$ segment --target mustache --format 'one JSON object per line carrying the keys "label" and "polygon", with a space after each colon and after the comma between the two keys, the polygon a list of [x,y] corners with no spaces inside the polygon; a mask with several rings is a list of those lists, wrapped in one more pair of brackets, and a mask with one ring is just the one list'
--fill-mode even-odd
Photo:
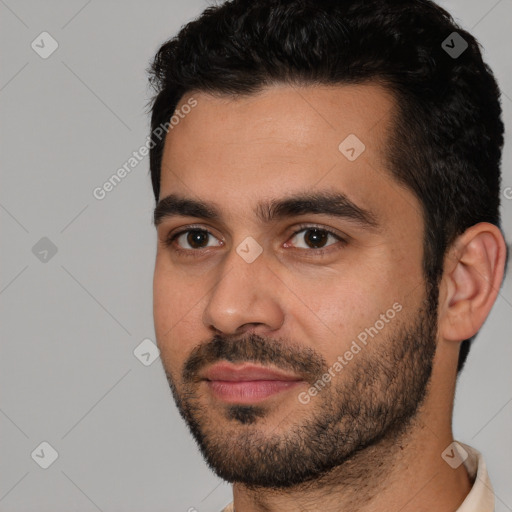
{"label": "mustache", "polygon": [[306,381],[312,384],[329,368],[325,359],[311,348],[264,338],[256,334],[252,333],[239,339],[227,336],[215,335],[211,341],[197,345],[192,351],[185,363],[183,368],[182,377],[184,383],[200,382],[198,374],[203,368],[216,362],[224,360],[234,363],[246,362],[265,366],[272,365],[280,369],[292,371]]}

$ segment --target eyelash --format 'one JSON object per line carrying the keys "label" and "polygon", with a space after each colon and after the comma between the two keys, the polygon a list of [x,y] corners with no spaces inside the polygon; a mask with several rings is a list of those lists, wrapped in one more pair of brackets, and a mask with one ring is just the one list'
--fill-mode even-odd
{"label": "eyelash", "polygon": [[[172,248],[176,252],[185,256],[196,257],[201,256],[201,249],[182,249],[178,247],[174,247],[174,241],[183,234],[192,231],[199,231],[207,233],[213,237],[212,233],[200,226],[192,226],[187,226],[187,229],[182,230],[167,237],[164,241],[164,246]],[[328,229],[319,226],[306,224],[298,226],[298,229],[291,234],[290,238],[293,238],[302,231],[306,231],[310,229],[317,229],[328,234],[338,239],[342,248],[347,245],[348,241],[336,233]],[[321,256],[330,251],[330,248],[324,249],[308,249],[311,251],[317,256]],[[336,244],[331,244],[329,247]]]}

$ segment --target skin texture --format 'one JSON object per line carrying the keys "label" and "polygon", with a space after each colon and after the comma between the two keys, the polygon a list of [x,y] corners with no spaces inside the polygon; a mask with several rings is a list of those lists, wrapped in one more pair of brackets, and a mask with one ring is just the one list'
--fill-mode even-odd
{"label": "skin texture", "polygon": [[[168,133],[163,156],[160,200],[172,193],[216,204],[222,215],[221,221],[179,216],[164,218],[157,226],[158,242],[154,279],[154,321],[162,362],[179,409],[212,468],[222,477],[234,482],[234,503],[237,512],[304,510],[334,510],[388,511],[456,510],[472,486],[463,465],[454,471],[440,456],[452,440],[451,419],[460,341],[476,333],[489,313],[503,277],[505,245],[499,228],[482,222],[462,233],[447,253],[436,316],[430,309],[422,269],[423,218],[418,198],[394,181],[386,168],[386,144],[394,98],[378,84],[329,87],[276,85],[251,96],[232,98],[197,92],[186,93],[182,105],[193,95],[198,105]],[[239,364],[247,360],[300,374],[305,381],[248,409],[221,402],[199,378],[200,372],[223,357]],[[367,229],[351,221],[322,214],[307,214],[263,224],[253,210],[260,200],[316,191],[343,191],[356,205],[371,211],[379,222],[379,229]],[[307,405],[300,402],[298,396],[350,349],[352,341],[397,303],[403,307]],[[344,244],[331,235],[325,242],[325,254],[308,245],[308,230],[292,235],[304,225],[333,231],[348,242]],[[349,161],[337,147],[349,134],[356,134],[366,148],[355,161]],[[166,237],[192,227],[210,232],[198,250],[185,235],[166,246]],[[249,264],[235,250],[250,235],[263,250],[256,260]],[[178,247],[200,256],[194,257],[176,251]],[[320,442],[317,435],[329,426]]]}

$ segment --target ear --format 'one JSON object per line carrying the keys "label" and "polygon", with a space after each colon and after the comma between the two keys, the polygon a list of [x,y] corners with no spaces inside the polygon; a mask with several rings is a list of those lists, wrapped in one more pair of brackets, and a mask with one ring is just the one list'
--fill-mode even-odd
{"label": "ear", "polygon": [[480,329],[488,315],[497,297],[503,279],[507,252],[507,247],[502,233],[498,227],[489,223],[483,222],[472,226],[457,238],[449,250],[445,258],[445,266],[440,287],[439,314],[439,331],[441,338],[454,341],[461,341],[475,335]]}

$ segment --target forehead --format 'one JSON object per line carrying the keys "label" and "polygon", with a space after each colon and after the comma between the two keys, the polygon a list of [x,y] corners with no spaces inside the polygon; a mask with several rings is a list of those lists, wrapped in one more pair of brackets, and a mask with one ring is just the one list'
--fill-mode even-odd
{"label": "forehead", "polygon": [[[169,158],[178,157],[192,145],[226,157],[230,148],[218,146],[220,142],[245,145],[248,151],[260,144],[267,145],[269,150],[279,154],[290,156],[296,152],[297,156],[305,157],[299,149],[316,149],[337,155],[338,145],[347,135],[353,134],[370,145],[372,150],[382,149],[381,144],[386,137],[391,114],[394,106],[394,101],[390,92],[380,85],[370,84],[327,86],[293,86],[281,84],[266,88],[255,94],[239,96],[213,95],[203,92],[189,92],[183,97],[177,107],[178,112],[191,96],[197,101],[197,105],[188,115],[182,115],[178,125],[172,126],[167,136],[164,155]],[[188,157],[202,157],[200,153]]]}
{"label": "forehead", "polygon": [[386,168],[386,146],[395,102],[390,92],[377,84],[335,86],[309,86],[303,87],[284,85],[268,87],[255,94],[235,97],[197,92],[186,93],[177,107],[177,112],[192,96],[198,104],[187,114],[180,116],[180,121],[170,129],[166,139],[162,162],[160,198],[173,193],[210,200],[230,209],[229,205],[252,204],[260,197],[281,197],[299,191],[330,188],[343,193],[362,206],[378,203],[383,210],[397,200],[389,192],[398,193],[414,207],[415,200],[409,192],[399,188]]}

